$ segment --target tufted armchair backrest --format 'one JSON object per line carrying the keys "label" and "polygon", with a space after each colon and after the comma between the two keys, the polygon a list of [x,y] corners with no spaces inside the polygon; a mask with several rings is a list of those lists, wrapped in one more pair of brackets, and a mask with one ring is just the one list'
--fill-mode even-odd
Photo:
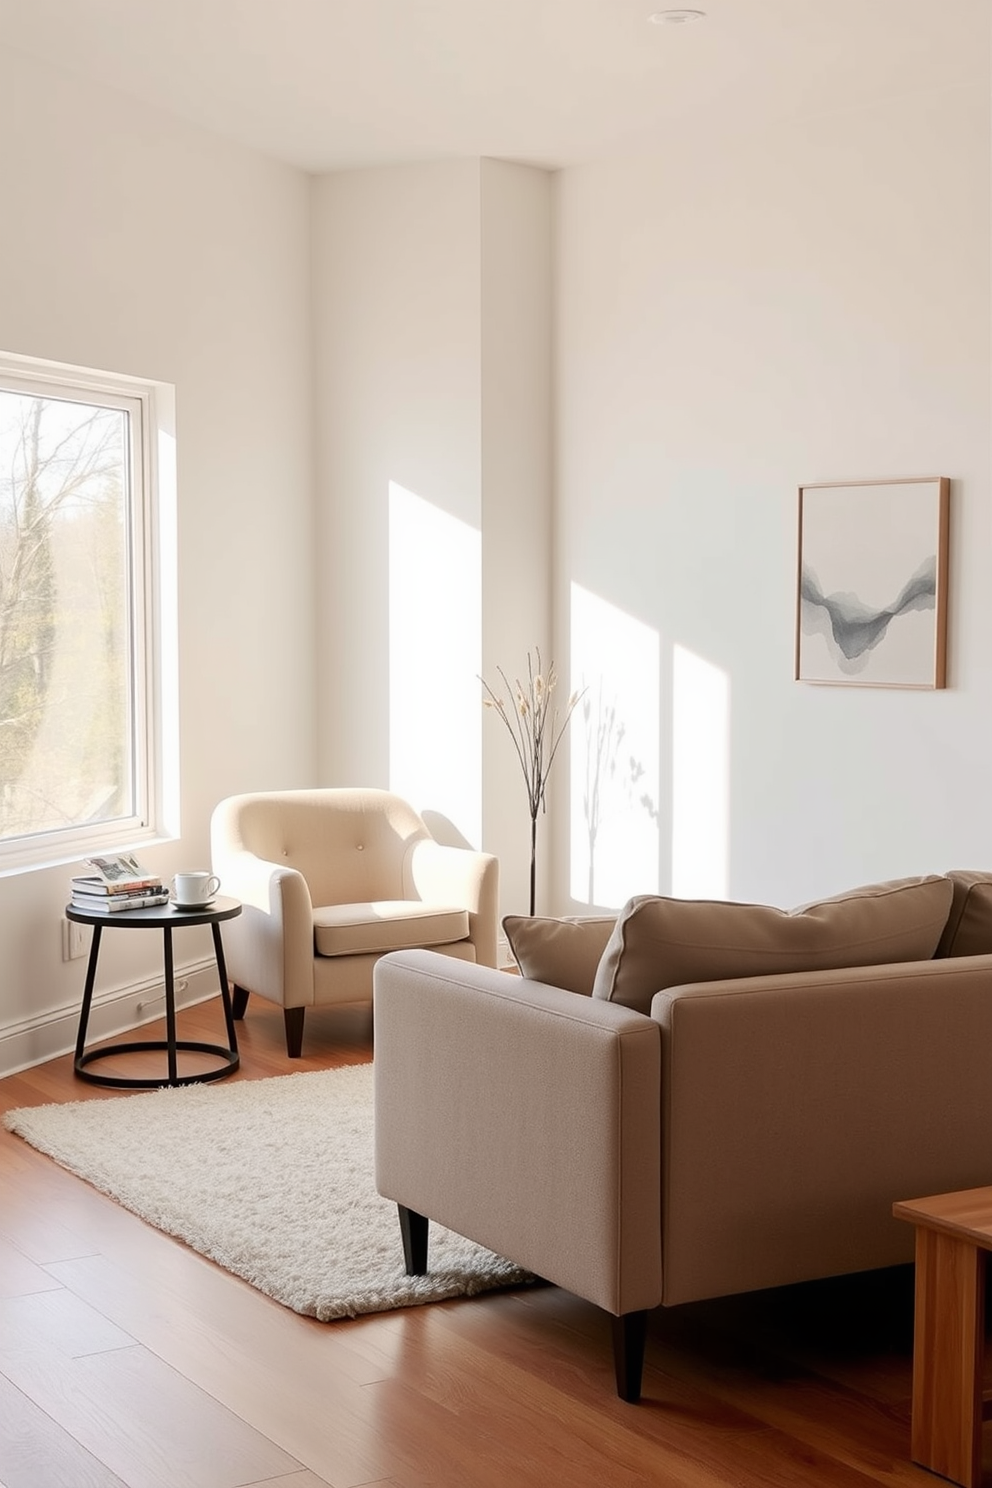
{"label": "tufted armchair backrest", "polygon": [[421,817],[406,801],[389,791],[364,788],[329,788],[248,794],[233,798],[226,804],[228,845],[234,848],[238,838],[243,849],[273,863],[282,863],[299,871],[307,881],[314,906],[406,898],[404,866],[414,842],[431,837]]}

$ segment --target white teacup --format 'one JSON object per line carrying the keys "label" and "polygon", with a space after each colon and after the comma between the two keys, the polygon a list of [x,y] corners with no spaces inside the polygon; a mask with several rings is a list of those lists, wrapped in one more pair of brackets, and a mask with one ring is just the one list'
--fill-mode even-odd
{"label": "white teacup", "polygon": [[186,907],[193,907],[209,903],[220,889],[220,878],[205,871],[194,871],[176,874],[171,882],[176,903]]}

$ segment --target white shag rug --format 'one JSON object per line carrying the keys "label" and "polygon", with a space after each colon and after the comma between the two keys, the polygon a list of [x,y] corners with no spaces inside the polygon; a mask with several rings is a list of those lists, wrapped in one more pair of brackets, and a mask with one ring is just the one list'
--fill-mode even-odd
{"label": "white shag rug", "polygon": [[17,1109],[4,1115],[4,1126],[153,1225],[174,1236],[292,1310],[325,1321],[464,1296],[534,1280],[520,1268],[432,1222],[427,1276],[406,1276],[396,1206],[378,1195],[374,1188],[372,1065],[357,1066],[220,1085],[186,1086],[121,1097]]}

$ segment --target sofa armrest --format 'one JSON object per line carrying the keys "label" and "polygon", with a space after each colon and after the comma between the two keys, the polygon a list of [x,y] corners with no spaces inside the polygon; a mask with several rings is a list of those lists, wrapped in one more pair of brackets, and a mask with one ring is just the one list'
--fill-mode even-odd
{"label": "sofa armrest", "polygon": [[662,1033],[664,1298],[666,1304],[897,1264],[912,1259],[912,1232],[891,1217],[895,1200],[986,1184],[992,1179],[992,956],[747,978],[675,988],[656,994],[651,1007]]}
{"label": "sofa armrest", "polygon": [[242,914],[224,926],[224,944],[228,975],[235,984],[287,1007],[311,1006],[314,999],[314,937],[313,908],[308,885],[300,871],[261,858],[245,850],[233,851],[215,847],[212,866],[222,882],[222,891],[242,900]]}
{"label": "sofa armrest", "polygon": [[654,1306],[660,1300],[659,1111],[660,1040],[657,1025],[636,1012],[424,950],[391,953],[377,962],[374,977],[376,1183],[380,1193],[618,1315]]}
{"label": "sofa armrest", "polygon": [[470,938],[474,944],[477,963],[493,967],[497,965],[498,860],[494,855],[445,845],[428,838],[420,838],[410,846],[404,868],[404,895],[425,901],[463,908],[469,910]]}

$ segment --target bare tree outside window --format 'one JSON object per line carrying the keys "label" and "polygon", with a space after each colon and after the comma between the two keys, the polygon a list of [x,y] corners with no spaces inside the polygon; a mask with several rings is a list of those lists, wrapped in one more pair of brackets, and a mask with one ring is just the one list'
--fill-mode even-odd
{"label": "bare tree outside window", "polygon": [[130,467],[130,414],[127,408],[0,388],[0,841],[134,814]]}

